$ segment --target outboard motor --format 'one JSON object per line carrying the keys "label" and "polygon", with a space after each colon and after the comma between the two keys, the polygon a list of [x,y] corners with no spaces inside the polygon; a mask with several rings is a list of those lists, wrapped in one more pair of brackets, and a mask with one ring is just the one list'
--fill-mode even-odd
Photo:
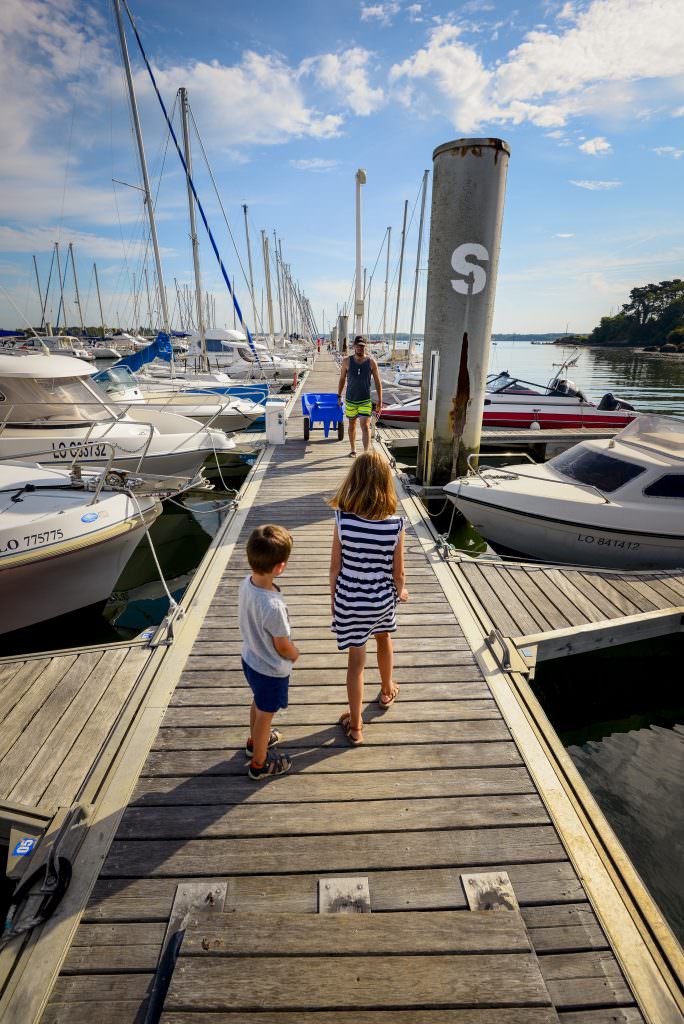
{"label": "outboard motor", "polygon": [[612,393],[606,393],[602,398],[598,406],[599,411],[608,411],[627,410],[634,411],[634,407],[630,404],[626,402],[618,400]]}

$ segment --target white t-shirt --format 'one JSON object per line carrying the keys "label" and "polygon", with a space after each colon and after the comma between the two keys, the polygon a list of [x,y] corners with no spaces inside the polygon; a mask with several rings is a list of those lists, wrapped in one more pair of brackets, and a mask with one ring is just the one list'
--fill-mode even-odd
{"label": "white t-shirt", "polygon": [[280,656],[273,645],[273,637],[290,636],[291,632],[286,604],[279,590],[269,590],[255,586],[248,575],[240,584],[238,604],[238,623],[243,643],[242,650],[242,658],[252,669],[265,675],[279,677],[290,676],[293,662]]}

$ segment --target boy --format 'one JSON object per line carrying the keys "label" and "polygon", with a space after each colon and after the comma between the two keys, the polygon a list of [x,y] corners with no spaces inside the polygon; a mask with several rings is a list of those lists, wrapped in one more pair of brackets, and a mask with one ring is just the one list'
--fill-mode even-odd
{"label": "boy", "polygon": [[239,592],[238,619],[242,642],[242,667],[253,694],[250,716],[251,734],[244,749],[250,760],[248,775],[252,780],[260,780],[287,772],[291,766],[289,758],[274,751],[268,753],[280,740],[280,732],[271,729],[273,715],[279,708],[287,708],[289,677],[292,665],[299,658],[299,651],[290,639],[290,628],[286,605],[274,580],[284,571],[292,549],[292,538],[288,531],[277,525],[266,524],[258,527],[251,533],[246,546],[247,558],[253,573],[242,581]]}

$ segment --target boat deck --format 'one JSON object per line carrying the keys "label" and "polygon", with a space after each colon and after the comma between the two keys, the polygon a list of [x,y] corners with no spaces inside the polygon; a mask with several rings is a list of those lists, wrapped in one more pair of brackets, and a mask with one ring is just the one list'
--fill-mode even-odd
{"label": "boat deck", "polygon": [[[680,993],[642,932],[572,801],[565,795],[544,750],[518,709],[505,676],[488,657],[481,631],[435,546],[414,500],[399,487],[409,521],[407,551],[408,604],[400,608],[395,652],[401,699],[386,712],[377,705],[378,670],[367,669],[364,746],[351,750],[335,722],[345,704],[345,656],[336,652],[329,628],[327,573],[333,521],[325,502],[349,465],[347,446],[316,432],[305,446],[295,405],[286,446],[268,450],[225,548],[221,577],[207,581],[199,612],[182,626],[180,645],[170,657],[183,671],[129,802],[124,795],[118,827],[41,1019],[46,1024],[143,1022],[152,992],[164,1024],[352,1024],[640,1024],[643,1020],[682,1021]],[[247,780],[243,750],[249,695],[241,672],[236,611],[237,588],[247,569],[243,546],[250,529],[263,521],[282,522],[296,539],[283,587],[302,658],[292,678],[290,707],[277,718],[295,767],[291,774],[259,786]],[[306,385],[312,391],[333,391],[338,374],[333,360],[323,353]],[[371,913],[342,918],[331,912],[350,906]],[[497,901],[508,910],[484,909]]]}

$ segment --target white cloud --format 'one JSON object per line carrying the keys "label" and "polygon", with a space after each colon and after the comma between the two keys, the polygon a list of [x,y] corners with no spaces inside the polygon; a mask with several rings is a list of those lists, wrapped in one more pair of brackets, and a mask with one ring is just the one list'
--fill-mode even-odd
{"label": "white cloud", "polygon": [[672,111],[672,112],[671,116],[676,117],[684,117],[684,106],[682,106]]}
{"label": "white cloud", "polygon": [[519,124],[526,121],[548,129],[561,127],[578,114],[609,112],[612,117],[632,117],[635,109],[643,109],[642,91],[658,91],[653,81],[658,80],[660,91],[667,91],[664,80],[675,80],[669,91],[681,88],[681,0],[659,0],[656,17],[650,0],[592,0],[579,10],[567,3],[560,12],[558,28],[535,28],[499,63],[486,65],[473,45],[463,40],[463,25],[441,24],[433,29],[425,46],[390,70],[391,81],[412,82],[411,100],[417,107],[427,102],[451,118],[458,131],[477,129],[484,122]]}
{"label": "white cloud", "polygon": [[622,182],[618,180],[609,180],[605,181],[591,180],[572,180],[571,178],[570,183],[575,186],[590,191],[606,191],[621,187]]}
{"label": "white cloud", "polygon": [[553,237],[565,239],[572,238],[574,237],[574,233],[556,233]]}
{"label": "white cloud", "polygon": [[589,155],[596,156],[601,156],[606,155],[612,151],[612,146],[604,136],[598,136],[587,140],[579,145],[579,149]]}
{"label": "white cloud", "polygon": [[670,145],[666,145],[664,146],[656,147],[652,150],[659,156],[670,156],[674,159],[679,159],[684,153],[684,149],[679,149]]}
{"label": "white cloud", "polygon": [[385,0],[385,2],[381,2],[374,4],[361,3],[361,21],[377,21],[382,25],[390,25],[393,18],[400,10],[400,4],[394,0]]}
{"label": "white cloud", "polygon": [[338,161],[333,159],[313,158],[303,158],[301,159],[293,159],[289,161],[290,165],[296,169],[308,171],[327,172],[338,166]]}
{"label": "white cloud", "polygon": [[[49,253],[60,233],[60,226],[56,224],[45,226],[28,227],[19,229],[6,225],[0,225],[0,251],[7,253]],[[72,241],[78,258],[86,256],[97,259],[123,259],[127,254],[127,245],[118,238],[71,228],[65,229],[61,228],[61,233],[65,244]],[[161,248],[162,254],[170,255],[174,250]]]}
{"label": "white cloud", "polygon": [[385,98],[383,89],[372,87],[369,80],[369,64],[373,53],[360,47],[354,47],[338,53],[329,53],[306,59],[300,64],[300,76],[313,75],[319,85],[330,91],[355,114],[359,116],[367,116],[377,109],[383,103]]}
{"label": "white cloud", "polygon": [[410,22],[419,23],[424,21],[422,14],[422,4],[418,3],[414,3],[409,5],[406,9]]}

